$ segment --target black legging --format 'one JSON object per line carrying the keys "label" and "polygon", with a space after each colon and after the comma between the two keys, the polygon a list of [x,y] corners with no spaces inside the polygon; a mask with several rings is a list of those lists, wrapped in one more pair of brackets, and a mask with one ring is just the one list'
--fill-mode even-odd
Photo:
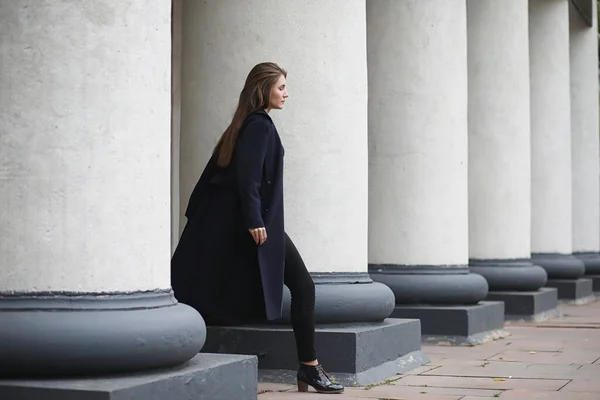
{"label": "black legging", "polygon": [[285,236],[286,244],[284,280],[284,284],[289,288],[291,295],[291,321],[295,337],[298,358],[300,362],[308,362],[317,359],[314,343],[315,319],[314,311],[315,305],[315,286],[298,251],[286,232]]}

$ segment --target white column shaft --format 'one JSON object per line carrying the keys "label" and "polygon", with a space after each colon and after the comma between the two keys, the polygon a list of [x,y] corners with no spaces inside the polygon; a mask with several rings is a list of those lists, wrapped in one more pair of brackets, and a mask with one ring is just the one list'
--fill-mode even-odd
{"label": "white column shaft", "polygon": [[553,253],[568,254],[572,252],[571,165],[570,79],[569,64],[569,33],[568,0],[529,0],[530,34],[530,63],[532,174],[532,253]]}
{"label": "white column shaft", "polygon": [[521,1],[467,0],[468,40],[469,106],[469,250],[471,259],[507,259],[530,258],[531,185],[529,67],[528,24],[528,4]]}
{"label": "white column shaft", "polygon": [[369,83],[369,262],[373,264],[430,265],[466,264],[468,260],[467,119],[467,60],[466,5],[464,0],[379,0],[367,2]]}
{"label": "white column shaft", "polygon": [[2,269],[0,291],[43,292],[47,291],[94,292],[136,291],[169,287],[170,141],[170,0],[153,1],[150,7],[145,0],[93,1],[20,0],[0,2],[0,196],[0,265]]}
{"label": "white column shaft", "polygon": [[597,17],[597,6],[594,0],[593,5],[593,28],[587,25],[574,7],[570,3],[570,49],[571,107],[572,156],[572,167],[573,191],[572,195],[573,225],[573,252],[598,252],[600,248],[600,189],[599,185],[600,171],[599,164],[600,160],[599,151],[598,54]]}

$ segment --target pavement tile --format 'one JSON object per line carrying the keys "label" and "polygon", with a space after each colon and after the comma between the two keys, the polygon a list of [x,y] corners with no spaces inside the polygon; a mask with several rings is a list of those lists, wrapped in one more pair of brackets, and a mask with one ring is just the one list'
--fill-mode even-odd
{"label": "pavement tile", "polygon": [[[383,393],[375,394],[368,391],[362,390],[362,392],[354,390],[352,391],[347,389],[343,394],[334,396],[333,399],[342,400],[376,399],[381,400],[459,400],[465,396],[458,395],[428,394],[412,393],[407,396],[400,393]],[[307,393],[291,392],[277,393],[279,392],[271,392],[259,395],[257,399],[262,400],[323,400],[323,394],[321,394],[311,391]]]}
{"label": "pavement tile", "polygon": [[[565,393],[562,391],[534,391],[523,389],[518,389],[516,390],[510,390],[503,393],[499,398],[503,400],[576,400],[598,400],[600,397],[598,393]],[[464,398],[460,400],[465,400]]]}
{"label": "pavement tile", "polygon": [[[600,400],[600,301],[580,306],[561,305],[562,317],[550,321],[509,323],[506,328],[511,333],[509,337],[475,347],[463,346],[459,347],[424,345],[422,351],[431,359],[430,363],[403,374],[394,376],[397,380],[392,383],[374,386],[368,390],[358,387],[346,388],[346,392],[331,399],[346,400],[374,399],[383,400],[483,400],[493,398],[520,400]],[[260,383],[258,400],[298,399],[305,400],[322,400],[323,396],[312,390],[308,393],[298,393],[295,386]]]}
{"label": "pavement tile", "polygon": [[457,347],[435,346],[422,346],[422,350],[432,361],[434,363],[442,359],[465,359],[465,355],[468,354],[468,360],[484,360],[491,357],[505,349],[505,345],[498,346],[493,343],[489,343],[484,345],[472,347]]}
{"label": "pavement tile", "polygon": [[600,375],[595,379],[584,379],[582,378],[573,380],[567,385],[561,389],[561,392],[581,392],[596,393],[599,400],[600,398]]}
{"label": "pavement tile", "polygon": [[[278,392],[267,392],[269,393],[260,394],[258,397],[259,400],[324,400],[323,397],[325,395],[315,392],[302,393],[296,392],[286,392],[282,393]],[[358,400],[362,398],[357,397],[349,396],[345,394],[340,395],[336,395],[335,400]]]}
{"label": "pavement tile", "polygon": [[523,379],[517,378],[507,379],[503,381],[497,381],[492,378],[476,377],[450,376],[435,376],[419,375],[417,376],[411,376],[403,378],[393,383],[395,385],[402,385],[432,387],[464,388],[479,389],[496,389],[501,390],[523,388],[527,389],[546,390],[557,390],[569,383],[569,380],[561,379]]}
{"label": "pavement tile", "polygon": [[565,363],[586,364],[590,364],[599,359],[600,359],[600,350],[592,350],[584,351],[576,349],[565,349],[565,350],[557,354],[552,363]]}
{"label": "pavement tile", "polygon": [[399,375],[417,375],[433,370],[442,366],[442,365],[437,364],[439,365],[429,363],[431,364],[424,365],[416,368],[410,371],[408,371]]}
{"label": "pavement tile", "polygon": [[582,365],[575,365],[533,364],[517,362],[499,362],[491,361],[481,363],[475,366],[455,365],[445,365],[441,367],[423,374],[420,376],[451,376],[474,377],[501,377],[506,378],[513,377],[535,379],[545,378],[552,379],[560,379],[566,376],[572,377]]}
{"label": "pavement tile", "polygon": [[[572,373],[564,378],[581,379],[593,379],[597,378],[600,379],[600,364],[587,364],[582,366]],[[600,400],[600,394],[598,399]]]}
{"label": "pavement tile", "polygon": [[507,350],[490,357],[487,361],[521,362],[544,363],[556,363],[557,358],[556,357],[562,353],[559,351],[543,351],[533,352],[525,350],[514,350]]}
{"label": "pavement tile", "polygon": [[474,360],[466,358],[449,358],[441,360],[437,360],[436,364],[438,365],[438,368],[433,368],[428,371],[420,373],[422,374],[427,373],[434,373],[437,369],[449,367],[479,367],[484,364],[488,362],[484,360]]}
{"label": "pavement tile", "polygon": [[374,387],[368,390],[353,388],[349,390],[346,390],[346,394],[355,398],[368,399],[374,399],[397,400],[395,399],[410,400],[414,399],[423,400],[459,400],[465,395],[459,394],[442,393],[442,391],[435,393],[429,392],[425,390],[413,390],[415,389],[427,389],[425,388],[411,388],[412,390],[403,390],[406,388],[389,385],[380,386]]}
{"label": "pavement tile", "polygon": [[285,384],[267,383],[259,382],[258,387],[258,393],[271,392],[269,391],[276,392],[286,391],[289,390],[294,389],[297,387],[294,385]]}
{"label": "pavement tile", "polygon": [[565,346],[567,342],[566,340],[556,340],[548,341],[539,339],[537,340],[530,339],[536,336],[534,332],[528,332],[524,338],[510,338],[512,341],[507,342],[506,346],[488,357],[487,358],[491,357],[505,350],[526,351],[547,351],[554,352],[561,351]]}
{"label": "pavement tile", "polygon": [[459,400],[484,400],[484,398],[477,396],[466,396],[464,397],[463,397]]}
{"label": "pavement tile", "polygon": [[[439,394],[458,396],[477,396],[481,398],[493,398],[498,393],[502,392],[498,390],[455,388],[423,387],[411,386],[386,385],[374,387],[367,391],[376,398],[386,397],[387,394],[391,394],[404,396],[408,398],[412,396],[425,394],[432,395],[441,395]],[[354,395],[354,390],[364,390],[353,388],[351,394]]]}

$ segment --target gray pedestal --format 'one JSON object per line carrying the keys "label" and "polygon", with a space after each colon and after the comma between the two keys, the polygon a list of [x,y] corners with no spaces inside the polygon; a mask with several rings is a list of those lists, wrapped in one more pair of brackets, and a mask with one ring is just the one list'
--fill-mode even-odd
{"label": "gray pedestal", "polygon": [[596,275],[584,275],[584,278],[592,280],[593,284],[593,292],[598,293],[600,293],[600,274]]}
{"label": "gray pedestal", "polygon": [[[325,325],[318,326],[315,333],[316,348],[319,361],[336,381],[345,385],[367,385],[420,366],[429,360],[420,352],[421,344],[421,334],[419,320],[388,319],[378,323],[352,323]],[[258,326],[224,327],[208,327],[208,335],[203,351],[211,352],[258,355],[259,365],[259,380],[270,382],[294,382],[298,366],[295,341],[292,329],[287,326],[262,325]]]}
{"label": "gray pedestal", "polygon": [[125,375],[73,379],[15,380],[0,380],[0,399],[5,400],[191,400],[246,400],[257,399],[257,361],[255,357],[247,356],[199,354],[183,365],[178,367]]}
{"label": "gray pedestal", "polygon": [[546,270],[548,279],[578,279],[585,273],[586,269],[584,262],[579,258],[569,254],[541,253],[532,253],[531,259],[534,264],[541,266]]}
{"label": "gray pedestal", "polygon": [[546,286],[558,289],[558,298],[561,300],[581,300],[593,296],[593,283],[591,279],[585,279],[581,278],[579,279],[549,279]]}
{"label": "gray pedestal", "polygon": [[528,291],[533,292],[544,286],[547,280],[547,274],[544,268],[533,264],[530,259],[470,259],[469,271],[473,273],[479,274],[487,280],[490,291],[497,291],[502,292],[511,291]]}
{"label": "gray pedestal", "polygon": [[534,320],[552,316],[558,314],[558,290],[554,288],[542,288],[536,291],[527,292],[513,291],[490,291],[485,300],[496,301],[503,301],[505,309],[505,319],[510,320]]}
{"label": "gray pedestal", "polygon": [[594,252],[580,252],[572,254],[577,258],[583,262],[585,266],[585,275],[600,275],[600,253]]}
{"label": "gray pedestal", "polygon": [[439,306],[435,305],[397,305],[391,316],[398,318],[420,318],[423,341],[427,343],[437,343],[442,342],[456,345],[465,344],[473,345],[483,343],[492,338],[498,337],[498,331],[504,327],[504,303],[483,301],[476,305]]}

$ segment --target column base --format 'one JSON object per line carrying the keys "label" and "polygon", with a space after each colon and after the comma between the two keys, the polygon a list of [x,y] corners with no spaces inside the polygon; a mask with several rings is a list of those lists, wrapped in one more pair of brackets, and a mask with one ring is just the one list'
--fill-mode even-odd
{"label": "column base", "polygon": [[553,287],[558,289],[558,297],[560,300],[577,301],[584,300],[593,296],[593,281],[590,279],[579,278],[581,279],[549,279],[547,285],[549,287]]}
{"label": "column base", "polygon": [[257,400],[257,361],[255,357],[230,355],[199,354],[179,367],[134,374],[76,379],[31,380],[0,380],[0,399],[39,400],[73,400],[77,399],[128,400],[188,400],[193,398],[217,400]]}
{"label": "column base", "polygon": [[584,275],[585,271],[585,265],[580,259],[570,254],[546,253],[535,253],[530,256],[533,263],[542,267],[546,270],[549,279],[577,279]]}
{"label": "column base", "polygon": [[[356,273],[343,272],[339,273],[310,273],[315,285],[315,320],[317,324],[328,324],[366,322],[380,322],[389,317],[393,310],[395,303],[394,294],[390,288],[383,284],[374,282],[367,273]],[[291,318],[290,312],[291,298],[289,290],[284,290],[282,302],[283,315],[279,323],[290,324]]]}
{"label": "column base", "polygon": [[600,275],[600,253],[596,252],[579,252],[572,254],[577,258],[583,262],[585,266],[585,275]]}
{"label": "column base", "polygon": [[56,377],[124,373],[179,365],[193,358],[201,349],[205,339],[206,331],[203,319],[194,309],[186,305],[177,303],[171,290],[150,291],[152,292],[83,294],[75,293],[0,294],[0,376],[23,377],[49,376]]}
{"label": "column base", "polygon": [[418,318],[421,322],[422,340],[426,343],[461,345],[465,344],[472,345],[481,344],[507,335],[503,332],[504,324],[504,303],[483,301],[476,305],[445,306],[429,305],[397,305],[392,315],[393,318]]}
{"label": "column base", "polygon": [[469,273],[468,265],[438,266],[425,265],[419,266],[411,265],[407,266],[388,264],[369,264],[369,270],[370,276],[374,281],[382,283],[390,288],[395,296],[396,304],[409,304],[474,305],[485,298],[489,289],[488,283],[484,277],[478,274]]}
{"label": "column base", "polygon": [[490,291],[535,291],[544,286],[547,280],[547,273],[542,267],[535,265],[528,259],[489,259],[484,260],[478,259],[470,259],[469,270],[484,277],[488,283]]}
{"label": "column base", "polygon": [[515,291],[491,291],[486,298],[486,300],[493,301],[502,301],[504,304],[506,320],[540,320],[552,318],[559,315],[558,304],[558,290],[554,288],[542,288],[536,291],[527,292]]}
{"label": "column base", "polygon": [[584,275],[585,279],[589,279],[592,280],[593,284],[593,292],[598,293],[596,294],[600,295],[600,274],[596,274],[598,275]]}
{"label": "column base", "polygon": [[[377,382],[399,373],[406,372],[429,361],[421,352],[421,334],[419,320],[388,319],[382,322],[322,325],[316,328],[315,339],[318,359],[337,382],[346,385],[366,385]],[[203,351],[211,352],[254,355],[258,356],[259,379],[263,381],[286,383],[294,383],[298,365],[294,335],[291,327],[274,325],[253,325],[234,327],[208,327],[208,335]]]}

